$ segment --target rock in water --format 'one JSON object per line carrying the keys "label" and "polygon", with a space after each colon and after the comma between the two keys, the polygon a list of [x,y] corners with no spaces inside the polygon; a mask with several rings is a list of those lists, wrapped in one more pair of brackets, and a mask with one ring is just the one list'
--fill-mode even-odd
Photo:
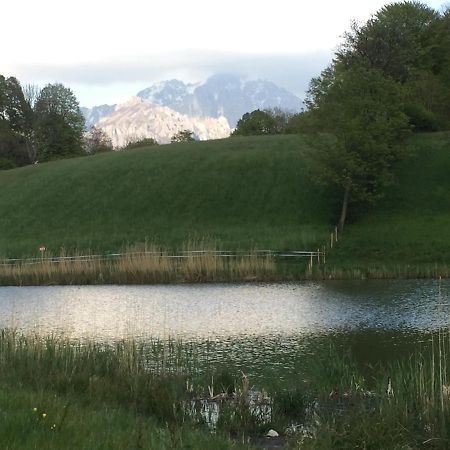
{"label": "rock in water", "polygon": [[270,429],[266,435],[268,437],[278,437],[279,435],[275,430],[271,429]]}

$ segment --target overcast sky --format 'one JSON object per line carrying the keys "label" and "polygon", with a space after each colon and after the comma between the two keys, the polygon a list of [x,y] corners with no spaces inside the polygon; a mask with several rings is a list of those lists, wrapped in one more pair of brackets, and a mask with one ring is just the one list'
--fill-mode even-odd
{"label": "overcast sky", "polygon": [[[212,0],[79,0],[75,2],[65,2],[61,0],[15,0],[2,3],[2,45],[0,61],[0,74],[16,76],[23,83],[43,84],[58,81],[71,87],[82,105],[87,106],[122,101],[156,81],[173,78],[194,82],[202,81],[209,75],[219,72],[235,73],[248,78],[263,78],[274,82],[302,96],[310,78],[316,75],[330,62],[332,54],[353,19],[362,23],[387,2],[382,0],[325,0],[319,1],[283,0],[230,0],[219,2]],[[423,2],[438,10],[446,0],[430,0]]]}

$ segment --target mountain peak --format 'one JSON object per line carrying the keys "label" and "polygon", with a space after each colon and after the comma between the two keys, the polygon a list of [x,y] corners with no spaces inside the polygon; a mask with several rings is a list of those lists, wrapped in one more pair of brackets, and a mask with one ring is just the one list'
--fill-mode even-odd
{"label": "mountain peak", "polygon": [[254,110],[274,107],[296,111],[300,111],[303,105],[302,101],[293,94],[269,81],[263,80],[254,80],[244,81],[237,75],[225,73],[219,73],[208,78],[204,83],[194,84],[186,84],[179,80],[170,80],[157,83],[141,91],[137,95],[147,101],[153,102],[163,106],[167,106],[181,113],[191,116],[203,116],[216,117],[225,116],[230,124],[234,127],[243,114]]}
{"label": "mountain peak", "polygon": [[96,125],[104,131],[112,140],[114,147],[123,147],[130,142],[146,138],[152,138],[161,143],[169,143],[172,136],[180,131],[188,129],[192,131],[197,139],[202,140],[224,138],[230,136],[231,130],[227,121],[224,117],[217,118],[205,117],[189,117],[170,108],[146,101],[138,97],[133,97],[117,106],[114,112],[101,118]]}

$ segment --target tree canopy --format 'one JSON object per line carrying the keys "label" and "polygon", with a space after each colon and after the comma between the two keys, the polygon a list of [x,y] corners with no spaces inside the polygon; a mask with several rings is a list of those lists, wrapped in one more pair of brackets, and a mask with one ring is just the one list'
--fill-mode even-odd
{"label": "tree canopy", "polygon": [[363,68],[353,68],[346,70],[339,70],[335,67],[333,71],[324,73],[324,79],[318,78],[312,84],[308,100],[311,110],[311,117],[322,134],[314,138],[311,157],[317,169],[316,175],[319,179],[341,190],[343,197],[339,228],[343,230],[346,220],[349,202],[371,203],[382,195],[382,188],[391,177],[393,164],[404,156],[402,143],[409,130],[408,117],[402,112],[403,100],[401,89],[392,79],[384,77],[379,70]]}
{"label": "tree canopy", "polygon": [[335,64],[340,65],[347,69],[360,66],[381,71],[386,76],[401,84],[406,95],[404,111],[410,118],[411,123],[417,131],[431,131],[450,128],[450,26],[449,9],[441,14],[424,4],[416,1],[405,1],[398,3],[393,3],[383,7],[364,25],[353,24],[351,31],[345,35],[345,40],[336,55]]}
{"label": "tree canopy", "polygon": [[75,96],[71,90],[60,83],[46,85],[40,93],[35,105],[35,132],[37,144],[38,159],[45,160],[81,154],[83,153],[83,140],[84,118],[80,110],[78,102]]}
{"label": "tree canopy", "polygon": [[171,137],[171,143],[184,142],[188,142],[195,141],[194,134],[191,130],[181,130]]}
{"label": "tree canopy", "polygon": [[263,135],[276,134],[277,127],[277,123],[274,117],[270,113],[266,111],[262,111],[258,109],[253,111],[249,113],[245,113],[240,120],[239,120],[233,133],[234,136]]}
{"label": "tree canopy", "polygon": [[2,168],[30,163],[34,158],[34,150],[32,137],[33,133],[33,113],[31,107],[25,100],[21,86],[17,79],[13,77],[7,78],[0,75],[0,158],[4,161],[9,161],[9,165],[3,162]]}

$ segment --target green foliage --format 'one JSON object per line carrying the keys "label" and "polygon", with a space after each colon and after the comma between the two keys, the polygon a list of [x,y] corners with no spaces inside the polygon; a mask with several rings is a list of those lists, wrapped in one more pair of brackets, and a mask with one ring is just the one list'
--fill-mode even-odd
{"label": "green foliage", "polygon": [[98,127],[92,126],[90,130],[84,135],[84,146],[86,153],[91,154],[102,153],[114,150],[113,149],[112,141],[104,131]]}
{"label": "green foliage", "polygon": [[140,139],[132,140],[126,144],[123,148],[123,150],[125,150],[137,148],[143,148],[148,147],[155,146],[159,145],[157,141],[155,139],[151,138],[142,138]]}
{"label": "green foliage", "polygon": [[245,113],[242,118],[238,122],[236,128],[231,135],[235,136],[267,135],[273,134],[277,134],[278,131],[276,119],[267,111],[262,111],[258,109],[250,113]]}
{"label": "green foliage", "polygon": [[410,78],[413,70],[430,66],[430,56],[429,48],[433,42],[433,25],[439,18],[438,13],[426,5],[418,2],[404,1],[399,3],[393,3],[383,7],[370,19],[362,26],[353,23],[352,31],[346,35],[346,40],[337,56],[339,60],[343,62],[346,67],[363,66],[381,71],[386,75],[397,81],[404,82]]}
{"label": "green foliage", "polygon": [[7,159],[1,159],[0,157],[0,170],[7,170],[12,169],[16,167],[12,161]]}
{"label": "green foliage", "polygon": [[440,128],[440,123],[438,119],[435,114],[425,108],[424,106],[417,103],[410,103],[405,105],[404,112],[409,118],[410,123],[415,131],[438,131]]}
{"label": "green foliage", "polygon": [[15,165],[22,165],[30,163],[34,158],[34,150],[32,138],[32,111],[30,106],[25,99],[19,82],[14,77],[6,78],[0,75],[0,158],[6,159]]}
{"label": "green foliage", "polygon": [[171,141],[171,143],[186,142],[190,142],[195,141],[194,134],[191,130],[182,130],[172,136]]}
{"label": "green foliage", "polygon": [[296,128],[292,124],[294,117],[298,116],[289,111],[284,110],[280,108],[277,107],[269,109],[261,110],[256,110],[250,113],[246,113],[238,122],[235,130],[233,131],[232,136],[270,135],[278,134],[297,133],[292,129]]}
{"label": "green foliage", "polygon": [[283,131],[286,134],[301,134],[308,133],[313,131],[315,125],[310,112],[306,111],[306,112],[297,113],[290,116]]}
{"label": "green foliage", "polygon": [[425,111],[422,116],[435,117],[435,125],[442,129],[448,129],[450,125],[450,22],[448,9],[441,15],[425,4],[414,1],[406,1],[387,5],[378,11],[368,22],[361,26],[354,24],[350,33],[346,35],[345,41],[336,56],[337,65],[342,65],[346,68],[364,67],[381,71],[385,75],[404,85],[406,94],[409,99],[409,107],[406,112],[412,112],[411,120],[413,125],[419,125],[416,130],[422,129],[417,116],[419,110]]}
{"label": "green foliage", "polygon": [[310,154],[316,166],[316,173],[319,180],[337,187],[344,193],[344,199],[339,226],[343,228],[346,217],[348,201],[367,203],[372,202],[381,196],[383,186],[391,179],[393,164],[402,158],[404,151],[403,141],[408,132],[408,119],[403,113],[402,93],[398,85],[392,80],[384,77],[379,71],[365,68],[353,68],[344,70],[339,66],[334,66],[333,70],[327,70],[322,77],[312,83],[308,99],[312,115],[316,122],[317,129],[329,134],[314,142],[314,151]]}
{"label": "green foliage", "polygon": [[35,134],[37,145],[38,159],[43,160],[62,158],[70,156],[79,155],[83,153],[83,139],[84,119],[80,110],[78,102],[72,91],[61,84],[50,84],[43,88],[36,102],[35,109]]}

